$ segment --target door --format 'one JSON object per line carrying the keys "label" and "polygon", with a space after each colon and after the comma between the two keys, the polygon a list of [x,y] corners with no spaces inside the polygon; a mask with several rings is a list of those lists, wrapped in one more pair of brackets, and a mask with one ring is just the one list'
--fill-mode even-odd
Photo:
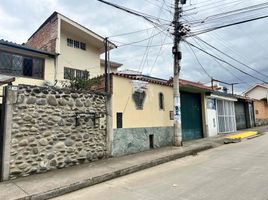
{"label": "door", "polygon": [[182,140],[184,141],[189,140],[198,139],[203,137],[202,120],[201,99],[201,95],[199,94],[185,92],[181,92],[181,111],[182,131]]}
{"label": "door", "polygon": [[218,127],[218,133],[228,133],[236,131],[236,127],[235,112],[234,103],[233,101],[223,100],[219,100],[218,98],[216,107],[217,109]]}
{"label": "door", "polygon": [[235,103],[235,112],[236,118],[237,130],[244,129],[246,129],[247,128],[246,113],[244,102],[238,102],[240,101],[236,102]]}

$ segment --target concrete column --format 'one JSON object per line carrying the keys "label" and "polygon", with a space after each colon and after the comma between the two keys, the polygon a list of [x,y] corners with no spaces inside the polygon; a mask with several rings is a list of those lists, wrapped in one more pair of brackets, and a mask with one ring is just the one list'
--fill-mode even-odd
{"label": "concrete column", "polygon": [[13,105],[17,100],[17,87],[15,86],[8,86],[4,88],[4,98],[5,98],[3,102],[5,107],[4,112],[5,112],[3,116],[4,116],[3,131],[3,142],[2,171],[2,180],[4,181],[9,180],[10,164],[10,155],[12,127],[13,106]]}
{"label": "concrete column", "polygon": [[201,94],[201,102],[202,114],[202,118],[203,132],[203,136],[206,137],[204,138],[209,137],[208,128],[208,122],[207,109],[207,105],[206,96],[203,92],[203,94]]}
{"label": "concrete column", "polygon": [[108,155],[111,156],[112,156],[113,150],[113,128],[112,113],[113,115],[112,110],[112,95],[108,94],[106,97],[106,111],[107,109],[106,114],[107,112],[106,117],[106,122],[107,130],[106,128],[107,134],[107,141]]}

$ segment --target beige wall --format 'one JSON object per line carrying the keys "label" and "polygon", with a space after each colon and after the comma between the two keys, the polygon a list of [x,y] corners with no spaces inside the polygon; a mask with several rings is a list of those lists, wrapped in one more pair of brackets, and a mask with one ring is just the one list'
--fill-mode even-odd
{"label": "beige wall", "polygon": [[261,101],[254,101],[255,115],[257,120],[258,119],[268,119],[268,105],[267,101],[263,100],[259,100]]}
{"label": "beige wall", "polygon": [[[58,62],[57,79],[60,80],[64,80],[64,67],[67,67],[82,70],[88,70],[90,73],[90,77],[94,77],[100,75],[101,75],[100,62],[100,53],[98,49],[93,46],[79,35],[79,32],[69,32],[63,28],[62,27],[60,34],[60,54],[58,58]],[[69,38],[82,42],[86,43],[86,51],[79,49],[67,46],[67,38]]]}
{"label": "beige wall", "polygon": [[247,96],[252,98],[260,100],[260,99],[265,98],[266,98],[268,93],[268,89],[258,86],[256,88],[252,90],[245,94],[247,95]]}
{"label": "beige wall", "polygon": [[[117,76],[113,76],[113,104],[112,108],[113,112],[113,128],[116,128],[116,112],[123,112],[123,128],[153,127],[173,126],[173,120],[170,120],[169,112],[173,109],[172,102],[173,104],[173,98],[172,88],[167,86],[160,85],[149,83],[148,88],[146,92],[146,97],[144,103],[143,110],[137,110],[134,102],[132,98],[132,94],[133,90],[132,87],[131,80]],[[164,110],[159,110],[159,101],[158,96],[161,91],[164,95]]]}

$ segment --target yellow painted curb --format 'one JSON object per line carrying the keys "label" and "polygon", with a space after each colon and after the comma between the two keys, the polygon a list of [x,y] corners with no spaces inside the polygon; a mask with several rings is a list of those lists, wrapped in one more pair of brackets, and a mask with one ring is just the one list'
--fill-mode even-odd
{"label": "yellow painted curb", "polygon": [[254,136],[258,134],[258,132],[256,131],[246,131],[248,132],[244,132],[230,136],[224,138],[228,139],[242,139]]}

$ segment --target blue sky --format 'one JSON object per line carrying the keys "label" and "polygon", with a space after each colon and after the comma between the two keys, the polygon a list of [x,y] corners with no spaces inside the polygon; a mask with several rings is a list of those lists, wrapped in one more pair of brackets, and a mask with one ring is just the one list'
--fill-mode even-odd
{"label": "blue sky", "polygon": [[[111,51],[111,60],[118,62],[123,63],[123,69],[127,69],[142,70],[143,73],[167,79],[172,76],[173,66],[173,60],[171,51],[172,45],[172,38],[163,32],[161,33],[145,20],[108,6],[94,0],[78,0],[74,1],[68,0],[1,0],[0,9],[0,38],[19,43],[25,42],[29,37],[53,11],[57,11],[105,37],[139,30],[148,29],[139,33],[109,38],[119,45],[119,48]],[[263,73],[268,75],[268,53],[267,55],[268,30],[267,19],[257,21],[248,23],[215,31],[199,36],[204,40],[212,44],[223,51],[247,64]],[[211,76],[217,79],[228,82],[241,82],[236,87],[236,91],[240,92],[249,87],[250,84],[259,82],[227,66],[223,66],[208,56],[199,51],[194,50],[200,62]],[[186,14],[189,19],[201,19],[207,16],[232,9],[236,9],[247,6],[243,1],[233,0],[212,0],[208,1],[202,0],[189,0],[185,10],[193,9]],[[173,0],[166,0],[163,6],[163,0],[108,0],[111,2],[165,19],[167,21],[161,21],[163,28],[167,28],[168,21],[172,21],[172,8]],[[182,66],[181,77],[185,79],[207,83],[210,81],[207,75],[196,60],[191,50],[186,44],[182,44],[183,59]],[[129,43],[145,39],[150,37],[156,35],[153,39],[131,45],[124,46],[120,47],[120,43]],[[238,64],[231,61],[234,65],[251,74],[256,75],[253,71],[249,70]],[[263,0],[258,0],[247,3],[250,5],[266,2]],[[147,48],[148,44],[153,47]],[[195,43],[190,38],[190,42]]]}

